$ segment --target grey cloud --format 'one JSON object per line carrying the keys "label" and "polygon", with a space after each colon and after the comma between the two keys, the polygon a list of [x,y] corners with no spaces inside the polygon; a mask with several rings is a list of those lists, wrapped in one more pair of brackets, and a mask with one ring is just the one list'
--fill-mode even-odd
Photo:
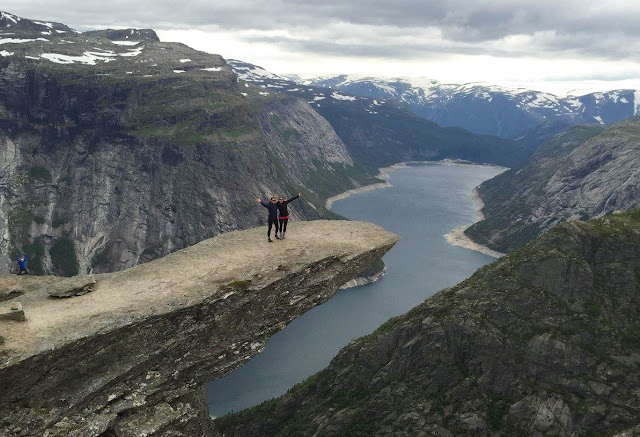
{"label": "grey cloud", "polygon": [[[536,56],[546,52],[569,51],[581,56],[637,59],[637,41],[640,37],[640,9],[630,0],[628,6],[591,0],[427,0],[409,0],[394,2],[387,0],[278,0],[267,2],[252,0],[239,1],[221,0],[191,0],[178,5],[169,0],[116,0],[94,4],[78,0],[4,0],[2,8],[28,18],[51,19],[82,29],[94,26],[147,27],[158,29],[187,29],[214,26],[231,31],[239,31],[248,29],[269,30],[287,29],[312,35],[309,42],[273,37],[269,42],[304,51],[315,51],[347,56],[367,56],[367,52],[377,56],[424,56],[431,53],[492,54],[499,56]],[[381,41],[374,47],[366,42],[344,45],[334,43],[333,35],[322,30],[336,23],[351,23],[355,33],[359,26],[369,26],[391,36],[389,42]],[[403,35],[412,29],[438,28],[441,32],[443,44],[394,44],[393,34]],[[532,47],[497,48],[491,43],[512,35],[533,35]]]}

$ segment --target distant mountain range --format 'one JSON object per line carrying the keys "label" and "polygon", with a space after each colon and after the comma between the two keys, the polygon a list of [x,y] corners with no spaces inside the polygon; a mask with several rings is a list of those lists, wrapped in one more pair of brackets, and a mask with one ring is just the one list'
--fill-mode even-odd
{"label": "distant mountain range", "polygon": [[407,104],[411,111],[443,126],[460,126],[475,133],[495,135],[506,138],[516,138],[528,129],[546,121],[562,121],[574,124],[610,124],[635,115],[640,108],[640,90],[616,90],[573,96],[561,97],[548,93],[519,88],[511,88],[483,83],[453,84],[443,84],[433,80],[407,78],[385,79],[346,75],[338,75],[303,80],[303,84],[330,88],[356,95],[384,99],[396,99]]}
{"label": "distant mountain range", "polygon": [[524,141],[515,141],[487,135],[478,135],[457,127],[443,127],[411,112],[404,103],[394,99],[365,97],[323,87],[299,84],[287,77],[276,75],[259,66],[234,59],[226,59],[239,79],[263,88],[263,93],[277,92],[303,98],[321,115],[330,122],[333,128],[346,145],[354,159],[371,171],[380,167],[407,160],[425,160],[460,159],[480,163],[488,163],[512,167],[523,162],[535,146]]}
{"label": "distant mountain range", "polygon": [[295,85],[328,88],[355,96],[372,98],[381,101],[394,100],[406,105],[413,113],[444,126],[457,126],[479,134],[495,135],[505,138],[518,138],[528,130],[546,122],[558,122],[570,124],[609,124],[636,115],[640,109],[640,90],[617,90],[573,96],[561,97],[548,93],[519,88],[512,88],[484,83],[444,84],[435,80],[420,78],[397,78],[387,79],[354,75],[339,75],[305,78],[295,75],[279,76],[251,64],[228,60],[242,79],[263,84],[273,88]]}

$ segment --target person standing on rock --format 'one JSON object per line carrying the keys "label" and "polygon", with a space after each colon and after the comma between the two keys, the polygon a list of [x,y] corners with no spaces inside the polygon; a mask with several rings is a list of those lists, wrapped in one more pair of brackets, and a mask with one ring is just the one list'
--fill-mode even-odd
{"label": "person standing on rock", "polygon": [[276,203],[276,197],[272,196],[269,203],[264,202],[259,198],[255,198],[263,206],[268,209],[268,230],[267,234],[268,238],[268,242],[273,242],[270,236],[272,227],[275,227],[275,238],[279,239],[278,234],[278,207]]}
{"label": "person standing on rock", "polygon": [[284,239],[285,237],[289,215],[287,205],[291,202],[297,199],[302,195],[299,192],[297,195],[287,200],[284,200],[284,197],[280,196],[277,205],[279,212],[279,224],[280,238]]}
{"label": "person standing on rock", "polygon": [[18,275],[24,275],[28,274],[27,265],[26,267],[27,259],[27,255],[23,253],[22,255],[16,257],[16,259],[18,263],[19,268]]}

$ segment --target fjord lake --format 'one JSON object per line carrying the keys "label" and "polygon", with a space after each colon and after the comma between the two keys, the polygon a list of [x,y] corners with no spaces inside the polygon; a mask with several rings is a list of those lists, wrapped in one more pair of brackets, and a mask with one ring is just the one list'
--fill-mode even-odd
{"label": "fjord lake", "polygon": [[[471,195],[476,186],[502,172],[501,168],[473,165],[428,163],[401,167],[389,173],[390,187],[359,193],[333,203],[332,211],[352,220],[373,222],[400,236],[400,241],[383,259],[387,267],[387,274],[383,279],[375,283],[340,291],[330,300],[299,317],[268,341],[264,350],[237,370],[223,378],[211,382],[208,387],[209,411],[214,418],[247,408],[284,393],[293,386],[326,367],[339,350],[353,339],[370,333],[390,318],[403,314],[441,289],[454,285],[468,277],[479,268],[496,260],[490,256],[464,248],[451,245],[445,237],[452,229],[471,224],[477,220],[478,205]],[[277,257],[277,241],[272,249]],[[289,222],[290,227],[296,226],[295,222]]]}

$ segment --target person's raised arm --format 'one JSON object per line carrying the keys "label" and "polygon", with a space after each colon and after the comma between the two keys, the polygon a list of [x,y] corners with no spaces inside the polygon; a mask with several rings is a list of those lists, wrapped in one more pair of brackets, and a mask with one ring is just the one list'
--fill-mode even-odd
{"label": "person's raised arm", "polygon": [[287,203],[289,203],[297,199],[301,196],[301,193],[298,193],[297,195],[287,200]]}
{"label": "person's raised arm", "polygon": [[256,197],[256,199],[262,206],[267,207],[268,207],[268,204],[262,201],[260,198]]}
{"label": "person's raised arm", "polygon": [[24,257],[24,261],[26,262],[28,257],[27,256],[26,252],[24,255],[23,253]]}

